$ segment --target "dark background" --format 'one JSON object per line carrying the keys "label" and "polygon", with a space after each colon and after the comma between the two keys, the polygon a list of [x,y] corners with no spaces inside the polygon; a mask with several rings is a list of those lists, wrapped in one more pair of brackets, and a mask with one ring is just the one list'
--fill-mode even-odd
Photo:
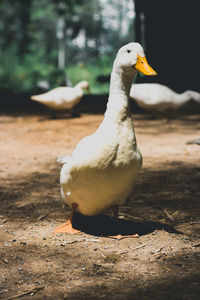
{"label": "dark background", "polygon": [[[200,51],[199,32],[200,27],[199,8],[199,2],[194,0],[190,1],[168,0],[169,1],[151,0],[135,0],[136,8],[136,20],[135,24],[136,36],[136,40],[142,42],[142,39],[145,45],[145,51],[148,58],[150,56],[151,64],[158,73],[158,76],[153,78],[139,78],[138,81],[154,82],[158,82],[166,85],[178,92],[182,92],[188,89],[199,91],[199,76],[200,64],[199,55]],[[142,33],[142,22],[141,18],[142,12],[144,15],[144,33]]]}

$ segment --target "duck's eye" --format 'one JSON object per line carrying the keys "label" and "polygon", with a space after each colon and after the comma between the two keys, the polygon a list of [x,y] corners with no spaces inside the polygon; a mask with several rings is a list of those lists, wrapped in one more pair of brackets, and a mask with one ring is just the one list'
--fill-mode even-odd
{"label": "duck's eye", "polygon": [[131,50],[127,50],[127,53],[131,53]]}

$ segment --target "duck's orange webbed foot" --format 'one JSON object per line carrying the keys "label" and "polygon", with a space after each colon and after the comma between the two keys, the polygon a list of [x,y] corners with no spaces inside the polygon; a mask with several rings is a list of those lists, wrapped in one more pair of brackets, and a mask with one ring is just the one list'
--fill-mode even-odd
{"label": "duck's orange webbed foot", "polygon": [[[120,234],[112,236],[108,236],[106,237],[111,238],[119,240],[127,238],[139,238],[139,235],[136,233],[137,234],[123,235]],[[118,221],[118,206],[114,206],[113,209],[113,217],[117,225]]]}
{"label": "duck's orange webbed foot", "polygon": [[127,238],[139,238],[139,235],[138,234],[130,235],[123,235],[119,234],[115,236],[108,236],[106,237],[111,238],[119,240]]}
{"label": "duck's orange webbed foot", "polygon": [[64,224],[54,230],[53,233],[68,233],[75,234],[80,233],[80,231],[73,228],[72,224],[70,220],[68,220],[67,223]]}
{"label": "duck's orange webbed foot", "polygon": [[72,223],[74,213],[77,208],[77,204],[76,203],[72,203],[72,208],[70,218],[67,222],[67,223],[64,224],[54,230],[53,233],[69,233],[74,234],[81,233],[81,231],[74,229]]}

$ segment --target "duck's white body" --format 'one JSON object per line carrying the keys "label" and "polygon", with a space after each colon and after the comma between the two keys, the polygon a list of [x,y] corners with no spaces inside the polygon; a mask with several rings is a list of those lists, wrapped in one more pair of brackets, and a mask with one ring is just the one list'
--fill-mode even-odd
{"label": "duck's white body", "polygon": [[200,103],[200,93],[193,91],[188,90],[183,93],[179,94],[175,92],[168,87],[164,85],[155,83],[146,83],[142,84],[136,84],[132,85],[130,93],[130,98],[133,98],[139,106],[148,110],[162,112],[162,111],[171,110],[177,109],[184,105],[189,101],[192,100],[196,101]]}
{"label": "duck's white body", "polygon": [[[62,196],[70,207],[73,203],[77,203],[77,210],[84,215],[95,215],[103,212],[107,209],[114,206],[123,204],[130,192],[133,186],[135,178],[142,165],[142,156],[137,146],[131,112],[129,106],[129,98],[130,90],[133,78],[137,71],[134,68],[137,58],[138,52],[143,58],[144,54],[142,47],[137,43],[130,43],[120,49],[113,66],[113,70],[111,75],[110,90],[106,113],[103,121],[97,130],[91,135],[86,137],[80,141],[73,152],[72,157],[66,156],[62,156],[57,159],[59,163],[64,164],[61,171],[60,179]],[[128,55],[127,46],[133,49],[133,54],[129,54],[135,62],[129,65],[126,61]]]}
{"label": "duck's white body", "polygon": [[78,104],[80,101],[83,95],[83,90],[89,88],[89,85],[87,81],[81,81],[76,85],[72,88],[73,87],[60,87],[53,89],[48,92],[42,94],[36,95],[31,96],[31,99],[41,103],[46,106],[53,110],[59,111],[66,110],[72,110],[74,106]]}
{"label": "duck's white body", "polygon": [[[130,112],[125,116],[120,113],[110,118],[110,110],[114,107],[108,106],[107,112],[102,123],[95,133],[81,140],[75,149],[71,158],[62,168],[60,178],[62,195],[67,203],[71,206],[72,202],[77,203],[79,212],[85,215],[93,215],[98,214],[113,206],[123,204],[132,189],[135,177],[141,167],[142,159],[140,152],[137,146],[134,131],[132,118]],[[114,99],[120,101],[120,96],[119,99]],[[111,100],[110,97],[109,104]]]}

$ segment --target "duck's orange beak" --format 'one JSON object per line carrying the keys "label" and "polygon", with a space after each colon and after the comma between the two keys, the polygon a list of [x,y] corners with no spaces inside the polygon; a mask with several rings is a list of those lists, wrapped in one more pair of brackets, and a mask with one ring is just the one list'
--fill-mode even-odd
{"label": "duck's orange beak", "polygon": [[147,61],[145,56],[143,57],[142,58],[139,54],[137,58],[137,64],[136,62],[135,68],[145,75],[151,75],[149,76],[157,75],[157,74],[149,65]]}

